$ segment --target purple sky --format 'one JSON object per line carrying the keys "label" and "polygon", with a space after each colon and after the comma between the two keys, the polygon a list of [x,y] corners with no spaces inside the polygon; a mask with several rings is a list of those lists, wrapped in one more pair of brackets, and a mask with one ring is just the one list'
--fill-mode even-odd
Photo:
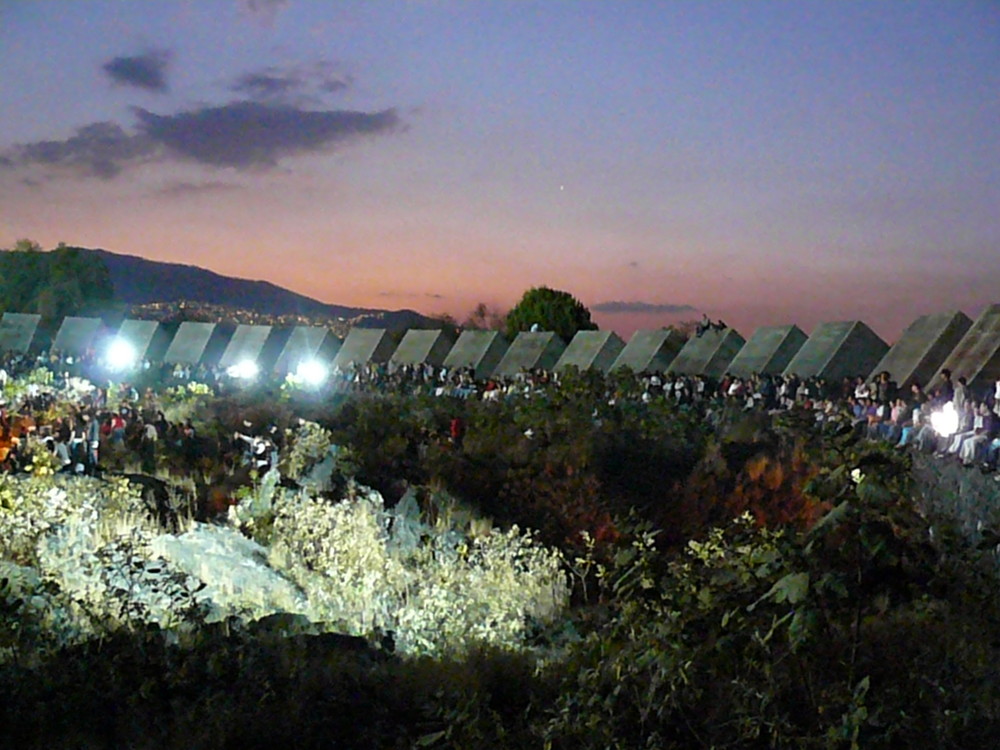
{"label": "purple sky", "polygon": [[572,292],[593,310],[599,325],[622,332],[708,315],[725,319],[748,338],[756,326],[861,318],[890,341],[919,314],[960,308],[971,315],[1000,298],[1000,2],[928,2],[580,2],[233,0],[106,2],[94,0],[0,0],[0,248],[29,237],[47,248],[63,242],[207,267],[225,274],[268,280],[328,302],[465,316],[479,300],[506,310],[528,287],[544,284]]}

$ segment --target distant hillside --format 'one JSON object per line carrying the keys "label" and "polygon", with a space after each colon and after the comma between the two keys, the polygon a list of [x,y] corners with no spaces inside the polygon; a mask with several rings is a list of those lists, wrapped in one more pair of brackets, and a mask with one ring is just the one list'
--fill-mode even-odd
{"label": "distant hillside", "polygon": [[134,306],[182,301],[237,308],[272,316],[295,315],[313,318],[344,319],[360,326],[393,328],[420,327],[439,327],[439,322],[411,310],[392,311],[327,304],[264,281],[255,281],[230,277],[194,266],[150,260],[135,256],[115,253],[100,249],[79,248],[81,253],[89,253],[102,261],[108,269],[116,300]]}

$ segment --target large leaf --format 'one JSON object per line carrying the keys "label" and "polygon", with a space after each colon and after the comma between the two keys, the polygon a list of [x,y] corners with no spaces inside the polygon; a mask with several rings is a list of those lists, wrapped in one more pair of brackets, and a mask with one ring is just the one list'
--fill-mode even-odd
{"label": "large leaf", "polygon": [[796,604],[804,600],[808,593],[809,587],[809,574],[805,572],[788,574],[776,582],[766,596],[773,597],[776,603],[787,602],[791,604]]}

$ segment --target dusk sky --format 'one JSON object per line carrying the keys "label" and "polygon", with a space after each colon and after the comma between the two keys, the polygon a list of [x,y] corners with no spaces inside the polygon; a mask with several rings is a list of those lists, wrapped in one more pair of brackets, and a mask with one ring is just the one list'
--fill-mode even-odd
{"label": "dusk sky", "polygon": [[245,0],[0,0],[0,248],[29,237],[48,249],[61,242],[205,267],[226,275],[265,279],[326,302],[464,316],[480,301],[506,310],[532,285],[568,290],[591,308],[599,325],[623,333],[710,314],[749,336],[757,326],[796,323],[808,332],[821,320],[863,319],[890,342],[917,315],[959,308],[972,315],[1000,299],[1000,1],[770,2],[395,1]]}

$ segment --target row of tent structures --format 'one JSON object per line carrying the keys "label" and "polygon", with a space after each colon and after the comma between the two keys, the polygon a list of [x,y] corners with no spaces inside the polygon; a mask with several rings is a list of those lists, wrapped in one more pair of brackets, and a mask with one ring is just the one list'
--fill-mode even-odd
{"label": "row of tent structures", "polygon": [[162,361],[171,364],[231,367],[252,360],[261,371],[284,375],[310,360],[340,370],[371,363],[424,364],[454,368],[472,368],[479,379],[513,375],[528,369],[560,371],[572,365],[582,370],[593,368],[606,373],[626,366],[636,372],[663,372],[719,378],[728,373],[741,377],[756,373],[832,379],[874,375],[886,370],[903,389],[916,382],[933,388],[943,369],[965,376],[971,387],[1000,379],[1000,304],[987,307],[974,322],[962,312],[933,313],[916,319],[891,347],[861,321],[821,322],[809,336],[795,325],[760,327],[746,341],[735,329],[710,330],[686,340],[674,330],[638,330],[627,343],[610,331],[580,331],[568,344],[552,332],[523,332],[510,343],[496,331],[462,331],[457,337],[445,330],[411,329],[404,332],[354,327],[343,341],[326,328],[307,326],[229,325],[198,322],[171,324],[126,318],[115,331],[97,318],[66,317],[52,336],[41,331],[39,315],[4,313],[0,321],[0,353],[56,350],[69,356],[101,351],[113,342],[122,343],[139,360]]}

